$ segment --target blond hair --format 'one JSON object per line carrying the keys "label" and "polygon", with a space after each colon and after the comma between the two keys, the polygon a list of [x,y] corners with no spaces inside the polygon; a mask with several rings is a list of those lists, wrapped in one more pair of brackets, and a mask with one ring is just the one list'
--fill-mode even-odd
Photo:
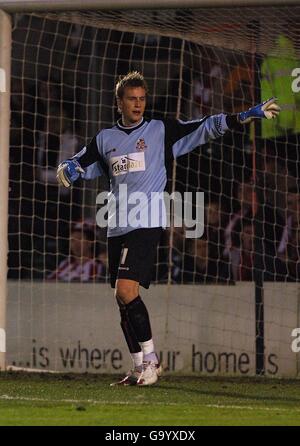
{"label": "blond hair", "polygon": [[118,99],[122,99],[126,87],[141,87],[145,89],[146,95],[148,92],[148,87],[146,82],[143,76],[140,72],[136,71],[132,71],[125,74],[127,75],[120,76],[116,84],[115,90],[116,98]]}

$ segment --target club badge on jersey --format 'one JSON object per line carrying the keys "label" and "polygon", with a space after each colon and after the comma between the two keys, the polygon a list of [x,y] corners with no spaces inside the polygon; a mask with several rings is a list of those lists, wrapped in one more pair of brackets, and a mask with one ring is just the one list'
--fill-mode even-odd
{"label": "club badge on jersey", "polygon": [[136,145],[136,149],[139,151],[144,151],[147,147],[146,143],[145,142],[144,138],[139,138]]}

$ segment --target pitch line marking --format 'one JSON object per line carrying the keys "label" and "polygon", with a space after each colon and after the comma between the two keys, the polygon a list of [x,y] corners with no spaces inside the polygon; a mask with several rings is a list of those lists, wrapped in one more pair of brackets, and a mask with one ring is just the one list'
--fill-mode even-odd
{"label": "pitch line marking", "polygon": [[[228,405],[208,404],[204,406],[209,408],[226,409],[231,409],[229,410],[235,409],[239,410],[241,409],[245,410],[249,410],[274,411],[284,411],[291,410],[291,408],[285,408],[287,407],[282,408],[276,407],[268,407],[252,406],[248,406]],[[293,411],[300,412],[300,407],[298,408],[292,408]]]}
{"label": "pitch line marking", "polygon": [[[83,399],[79,400],[73,399],[64,399],[52,400],[40,398],[28,397],[18,397],[6,395],[0,395],[0,400],[21,401],[26,401],[52,403],[70,403],[77,404],[82,403],[98,405],[101,404],[126,405],[135,404],[144,404],[143,402],[139,403],[135,401],[134,402],[122,401],[113,401],[107,400],[101,401],[89,399]],[[245,410],[278,411],[290,411],[291,408],[270,407],[250,406],[229,405],[213,404],[206,404],[198,405],[196,406],[219,409],[240,410]],[[155,402],[155,405],[177,406],[180,404],[170,402],[168,403],[159,402]],[[298,408],[292,408],[292,410],[296,412],[300,412],[300,407]]]}

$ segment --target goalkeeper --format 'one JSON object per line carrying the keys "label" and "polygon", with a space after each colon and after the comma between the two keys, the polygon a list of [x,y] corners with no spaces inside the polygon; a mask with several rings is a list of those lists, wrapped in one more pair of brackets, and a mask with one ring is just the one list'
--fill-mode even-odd
{"label": "goalkeeper", "polygon": [[115,296],[120,310],[121,326],[133,363],[133,369],[117,384],[142,386],[155,384],[162,370],[155,351],[148,311],[140,295],[140,287],[149,288],[157,248],[164,225],[164,211],[155,217],[155,224],[146,225],[142,223],[132,226],[128,223],[130,210],[134,206],[128,202],[125,207],[118,187],[126,185],[128,198],[134,192],[143,192],[148,197],[147,210],[151,209],[152,192],[164,192],[167,182],[167,174],[174,159],[191,151],[197,147],[223,135],[226,131],[238,128],[256,118],[275,118],[280,110],[275,97],[248,110],[235,115],[219,114],[188,122],[178,120],[144,119],[148,90],[146,82],[139,72],[129,72],[118,80],[115,90],[118,110],[122,118],[111,128],[101,130],[83,149],[72,158],[63,162],[58,166],[57,175],[58,182],[67,188],[80,177],[84,179],[92,179],[101,175],[106,175],[110,182],[110,191],[108,203],[108,222],[116,220],[116,226],[108,225],[108,250],[111,285],[115,290]]}

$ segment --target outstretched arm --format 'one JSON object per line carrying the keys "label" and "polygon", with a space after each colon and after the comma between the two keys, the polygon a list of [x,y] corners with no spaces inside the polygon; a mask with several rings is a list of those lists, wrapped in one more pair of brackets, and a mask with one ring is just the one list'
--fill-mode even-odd
{"label": "outstretched arm", "polygon": [[272,98],[251,108],[247,111],[231,115],[225,114],[221,114],[204,117],[203,119],[191,121],[183,122],[179,120],[173,120],[165,121],[167,147],[173,148],[172,149],[174,159],[185,154],[202,145],[225,134],[227,130],[242,129],[242,125],[247,124],[256,118],[260,119],[264,118],[269,119],[275,118],[280,113],[280,108],[276,103],[276,98]]}

